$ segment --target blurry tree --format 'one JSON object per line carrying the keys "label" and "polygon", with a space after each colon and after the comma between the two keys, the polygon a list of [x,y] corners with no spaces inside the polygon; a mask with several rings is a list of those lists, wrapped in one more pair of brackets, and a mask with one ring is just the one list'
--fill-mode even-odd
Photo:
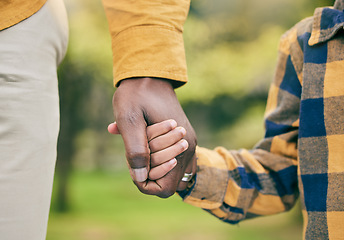
{"label": "blurry tree", "polygon": [[78,136],[86,130],[91,128],[101,136],[96,140],[98,154],[102,154],[103,148],[108,146],[103,144],[107,139],[105,135],[106,131],[106,127],[110,120],[112,115],[111,104],[111,99],[113,91],[111,72],[112,72],[111,49],[107,25],[101,4],[100,2],[84,0],[84,1],[75,0],[66,2],[69,15],[70,23],[70,40],[68,53],[63,63],[59,68],[60,118],[60,131],[58,145],[58,157],[56,171],[55,196],[55,209],[59,211],[65,211],[69,209],[68,183],[73,164],[74,159],[80,149],[77,142]]}
{"label": "blurry tree", "polygon": [[91,83],[91,79],[88,74],[87,69],[81,69],[75,66],[68,55],[59,69],[59,83],[60,105],[60,131],[58,143],[58,157],[56,169],[56,173],[58,178],[56,207],[58,211],[64,211],[68,210],[68,192],[67,187],[71,168],[72,160],[76,150],[75,145],[75,141],[76,137],[86,126],[89,116],[87,113],[88,102],[90,97]]}

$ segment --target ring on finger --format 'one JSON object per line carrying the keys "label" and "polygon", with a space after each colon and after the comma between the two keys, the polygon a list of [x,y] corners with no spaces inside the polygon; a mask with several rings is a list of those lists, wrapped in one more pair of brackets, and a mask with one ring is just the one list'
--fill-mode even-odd
{"label": "ring on finger", "polygon": [[187,182],[191,180],[193,176],[193,174],[191,173],[184,173],[184,175],[182,179],[180,180],[186,182]]}

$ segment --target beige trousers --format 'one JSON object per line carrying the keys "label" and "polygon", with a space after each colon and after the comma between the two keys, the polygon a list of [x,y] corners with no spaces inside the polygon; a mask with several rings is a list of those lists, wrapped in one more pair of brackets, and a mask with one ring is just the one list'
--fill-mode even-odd
{"label": "beige trousers", "polygon": [[0,31],[0,240],[38,240],[45,239],[50,203],[54,170],[56,158],[56,148],[59,125],[59,104],[57,75],[56,71],[58,65],[65,55],[68,39],[68,25],[63,0],[48,0],[41,10],[29,18],[7,29]]}

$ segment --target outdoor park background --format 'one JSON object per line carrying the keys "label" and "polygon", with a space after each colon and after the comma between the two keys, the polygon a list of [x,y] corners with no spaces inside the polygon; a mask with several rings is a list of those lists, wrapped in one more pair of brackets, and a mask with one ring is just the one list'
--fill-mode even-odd
{"label": "outdoor park background", "polygon": [[[223,223],[204,211],[183,203],[178,196],[162,199],[141,194],[132,183],[127,170],[121,138],[107,133],[107,126],[113,119],[111,102],[114,89],[112,83],[112,63],[110,38],[103,8],[100,0],[66,0],[70,23],[70,43],[67,56],[59,70],[59,81],[61,104],[61,129],[58,147],[58,157],[47,239],[52,240],[135,240],[182,239],[214,240],[237,239],[266,240],[301,239],[302,221],[299,203],[291,212],[245,221],[235,226]],[[250,148],[264,135],[263,124],[263,113],[269,85],[273,76],[277,54],[278,40],[282,33],[306,16],[312,16],[315,7],[333,5],[333,0],[193,0],[184,35],[188,65],[189,83],[176,91],[185,111],[196,131],[199,145],[211,148],[221,145],[229,149]]]}

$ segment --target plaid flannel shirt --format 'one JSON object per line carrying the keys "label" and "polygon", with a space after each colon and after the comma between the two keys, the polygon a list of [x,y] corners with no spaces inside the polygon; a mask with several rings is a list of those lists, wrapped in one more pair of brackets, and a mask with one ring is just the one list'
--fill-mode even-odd
{"label": "plaid flannel shirt", "polygon": [[269,92],[265,117],[266,134],[263,140],[257,144],[253,150],[229,151],[221,147],[211,150],[199,147],[197,151],[198,159],[198,167],[196,177],[188,190],[180,193],[185,202],[204,209],[225,222],[236,223],[246,218],[285,211],[291,208],[300,194],[303,209],[304,223],[304,239],[344,239],[344,28],[344,0],[336,1],[334,8],[317,8],[313,17],[303,20],[282,36],[279,47],[279,55],[275,77]]}

